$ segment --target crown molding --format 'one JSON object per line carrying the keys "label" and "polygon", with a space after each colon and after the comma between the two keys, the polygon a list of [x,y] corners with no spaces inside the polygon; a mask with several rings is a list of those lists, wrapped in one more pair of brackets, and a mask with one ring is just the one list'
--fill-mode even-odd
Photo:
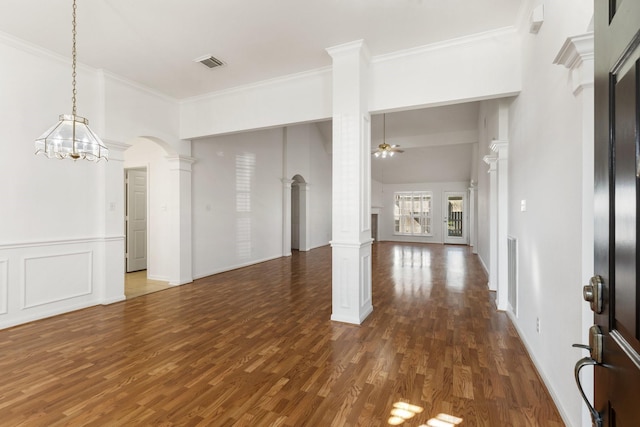
{"label": "crown molding", "polygon": [[179,104],[179,99],[172,97],[152,88],[139,83],[128,79],[104,69],[98,69],[104,76],[104,77],[122,84],[134,89],[156,97],[172,103]]}
{"label": "crown molding", "polygon": [[517,35],[517,31],[515,27],[511,26],[470,35],[446,40],[425,45],[384,54],[373,57],[371,63],[383,62],[418,55],[424,53],[473,43],[507,35]]}
{"label": "crown molding", "polygon": [[315,77],[324,75],[331,76],[332,67],[330,66],[324,67],[287,75],[239,86],[234,87],[186,98],[180,100],[179,103],[183,104],[211,99],[248,90],[261,88],[268,86],[311,77]]}

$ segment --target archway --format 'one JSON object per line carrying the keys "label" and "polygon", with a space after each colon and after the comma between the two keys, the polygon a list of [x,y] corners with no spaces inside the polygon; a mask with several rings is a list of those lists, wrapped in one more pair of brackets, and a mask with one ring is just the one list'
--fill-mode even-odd
{"label": "archway", "polygon": [[[124,152],[124,171],[133,169],[146,172],[147,182],[147,196],[146,200],[147,226],[146,247],[148,248],[146,278],[175,285],[191,282],[191,222],[190,179],[192,159],[178,154],[173,147],[164,141],[157,138],[144,136],[135,138],[130,142],[131,146]],[[123,189],[125,185],[123,173]]]}
{"label": "archway", "polygon": [[292,179],[291,188],[291,250],[308,251],[307,222],[308,205],[307,188],[307,184],[303,177],[299,175],[295,175]]}

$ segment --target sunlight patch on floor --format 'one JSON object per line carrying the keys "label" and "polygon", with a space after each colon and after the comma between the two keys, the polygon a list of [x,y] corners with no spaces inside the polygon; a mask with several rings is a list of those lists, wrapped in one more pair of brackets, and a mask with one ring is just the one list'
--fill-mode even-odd
{"label": "sunlight patch on floor", "polygon": [[426,425],[420,426],[421,427],[453,427],[461,423],[462,423],[463,419],[450,415],[440,413],[436,417],[431,419],[427,421]]}
{"label": "sunlight patch on floor", "polygon": [[[393,407],[390,412],[391,417],[388,420],[388,424],[394,426],[403,424],[425,410],[422,407],[405,402],[400,401],[393,404]],[[454,427],[462,423],[463,419],[458,417],[443,413],[439,413],[436,417],[429,419],[426,423],[419,426],[420,427]]]}

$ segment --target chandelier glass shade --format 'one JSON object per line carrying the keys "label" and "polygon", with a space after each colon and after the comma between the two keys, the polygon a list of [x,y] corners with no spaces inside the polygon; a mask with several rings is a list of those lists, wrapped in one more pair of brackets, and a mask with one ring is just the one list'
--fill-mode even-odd
{"label": "chandelier glass shade", "polygon": [[76,45],[76,0],[73,0],[72,27],[72,115],[59,115],[59,121],[35,140],[35,154],[45,154],[48,158],[64,159],[69,158],[74,160],[81,159],[96,161],[103,159],[108,160],[108,150],[102,141],[88,126],[88,120],[76,114],[76,64],[77,60]]}
{"label": "chandelier glass shade", "polygon": [[89,128],[87,119],[73,115],[59,115],[59,122],[54,125],[35,141],[36,154],[42,153],[50,158],[64,159],[69,158],[74,160],[81,159],[85,159],[98,162],[101,158],[108,159],[108,150],[104,145],[100,138]]}

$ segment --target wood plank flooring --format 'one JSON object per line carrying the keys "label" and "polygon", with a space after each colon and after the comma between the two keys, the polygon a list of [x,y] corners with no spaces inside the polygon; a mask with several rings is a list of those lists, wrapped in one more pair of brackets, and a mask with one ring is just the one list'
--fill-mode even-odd
{"label": "wood plank flooring", "polygon": [[506,314],[496,312],[493,295],[486,289],[486,277],[476,257],[466,247],[377,242],[373,251],[373,314],[360,326],[331,322],[331,250],[326,247],[210,277],[112,305],[95,307],[0,331],[0,424],[8,426],[375,426],[397,425],[419,427],[441,414],[456,417],[450,425],[483,426],[559,426],[564,425]]}
{"label": "wood plank flooring", "polygon": [[125,297],[129,299],[166,289],[171,287],[168,282],[148,279],[146,270],[142,270],[125,274]]}

